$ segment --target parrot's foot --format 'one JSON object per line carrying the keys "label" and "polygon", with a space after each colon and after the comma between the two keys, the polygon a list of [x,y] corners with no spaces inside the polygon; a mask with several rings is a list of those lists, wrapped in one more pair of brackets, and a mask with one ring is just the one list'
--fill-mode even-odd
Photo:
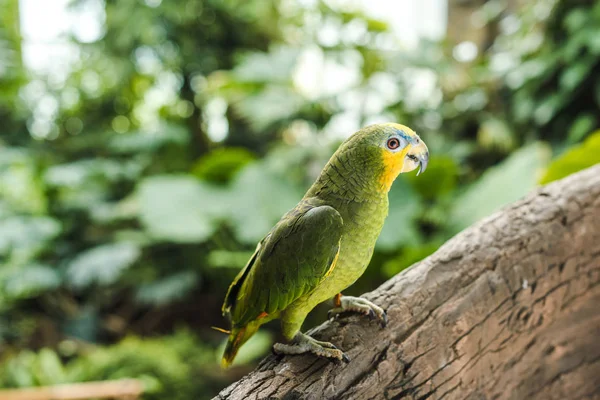
{"label": "parrot's foot", "polygon": [[372,319],[378,319],[382,327],[386,327],[387,323],[387,314],[382,308],[366,299],[358,297],[346,296],[341,296],[337,295],[335,301],[335,308],[329,310],[328,314],[329,320],[341,313],[348,312],[355,312],[363,314]]}
{"label": "parrot's foot", "polygon": [[328,342],[319,341],[311,337],[300,332],[298,332],[294,337],[290,344],[275,343],[273,346],[273,351],[277,354],[282,354],[291,355],[307,353],[309,352],[317,356],[342,361],[349,364],[350,360],[346,354],[345,354],[333,344]]}

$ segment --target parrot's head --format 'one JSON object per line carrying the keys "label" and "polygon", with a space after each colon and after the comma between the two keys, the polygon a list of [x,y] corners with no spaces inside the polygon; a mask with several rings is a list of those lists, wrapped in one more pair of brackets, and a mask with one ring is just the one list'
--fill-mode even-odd
{"label": "parrot's head", "polygon": [[329,192],[343,197],[360,198],[370,198],[389,191],[392,184],[399,174],[412,171],[419,168],[417,174],[424,172],[428,166],[429,153],[426,145],[414,131],[406,126],[394,123],[386,123],[367,126],[349,137],[336,151],[307,195],[311,196]]}
{"label": "parrot's head", "polygon": [[355,158],[351,164],[357,166],[356,172],[371,180],[377,181],[377,186],[387,192],[399,174],[412,171],[419,168],[417,175],[425,171],[428,163],[429,155],[427,146],[413,130],[406,126],[394,123],[385,123],[368,126],[362,129],[353,135],[341,146],[339,151],[341,157]]}
{"label": "parrot's head", "polygon": [[429,158],[429,154],[427,146],[414,131],[406,126],[394,123],[385,123],[387,124],[376,125],[378,128],[373,136],[374,141],[382,150],[383,165],[384,173],[381,180],[389,187],[400,173],[409,172],[419,168],[418,175],[426,170]]}

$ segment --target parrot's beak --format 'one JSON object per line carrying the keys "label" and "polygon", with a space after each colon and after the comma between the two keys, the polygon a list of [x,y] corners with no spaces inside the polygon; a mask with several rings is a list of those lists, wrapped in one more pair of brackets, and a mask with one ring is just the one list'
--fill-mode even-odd
{"label": "parrot's beak", "polygon": [[419,161],[419,169],[416,175],[418,176],[419,175],[425,171],[427,167],[429,158],[429,154],[427,150],[426,151],[417,155],[417,157]]}
{"label": "parrot's beak", "polygon": [[400,171],[401,173],[413,171],[418,168],[417,176],[425,171],[428,165],[429,157],[429,152],[427,147],[423,141],[419,138],[417,136],[413,143],[408,146],[405,152],[399,154],[404,157],[402,166]]}

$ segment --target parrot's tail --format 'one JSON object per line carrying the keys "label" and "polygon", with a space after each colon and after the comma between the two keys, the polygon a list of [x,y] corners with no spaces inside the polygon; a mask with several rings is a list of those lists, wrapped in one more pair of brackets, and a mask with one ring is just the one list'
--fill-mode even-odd
{"label": "parrot's tail", "polygon": [[260,324],[251,322],[251,323],[245,326],[241,327],[236,327],[232,328],[225,348],[221,363],[222,368],[228,368],[231,364],[236,356],[240,347],[258,330]]}

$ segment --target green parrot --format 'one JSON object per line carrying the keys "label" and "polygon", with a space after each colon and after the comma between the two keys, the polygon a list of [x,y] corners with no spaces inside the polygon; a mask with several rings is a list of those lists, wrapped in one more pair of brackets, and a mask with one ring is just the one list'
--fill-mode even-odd
{"label": "green parrot", "polygon": [[278,354],[299,354],[309,352],[321,357],[349,362],[348,357],[333,344],[316,340],[300,331],[307,314],[318,304],[334,297],[334,307],[329,314],[334,316],[342,312],[356,312],[377,318],[384,327],[388,318],[382,308],[364,298],[344,296],[339,293],[355,282],[364,272],[372,256],[375,244],[388,213],[388,193],[393,182],[400,173],[412,171],[419,167],[418,174],[425,171],[429,158],[427,146],[412,129],[399,124],[387,123],[365,127],[348,138],[331,157],[318,178],[298,204],[284,216],[258,244],[253,255],[231,284],[225,298],[222,311],[231,320],[231,328],[221,364],[225,369],[232,363],[240,347],[265,323],[280,318],[283,335],[289,344],[277,343],[272,348]]}

